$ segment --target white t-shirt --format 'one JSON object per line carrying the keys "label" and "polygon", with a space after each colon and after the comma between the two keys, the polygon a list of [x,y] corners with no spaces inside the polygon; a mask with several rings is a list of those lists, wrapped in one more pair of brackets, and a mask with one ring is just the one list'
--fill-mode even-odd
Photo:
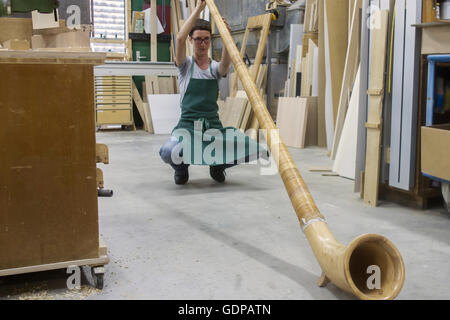
{"label": "white t-shirt", "polygon": [[[179,89],[181,97],[181,101],[183,101],[184,96],[188,86],[191,75],[191,70],[193,58],[194,57],[188,56],[183,64],[178,67],[178,75]],[[219,62],[212,60],[211,65],[212,75],[209,67],[205,70],[200,69],[200,67],[195,62],[193,73],[193,78],[198,79],[215,79],[219,80],[222,78],[219,72]]]}

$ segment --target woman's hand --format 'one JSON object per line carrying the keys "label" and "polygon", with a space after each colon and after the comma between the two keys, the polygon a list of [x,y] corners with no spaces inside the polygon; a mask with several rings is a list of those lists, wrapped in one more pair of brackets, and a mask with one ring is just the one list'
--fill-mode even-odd
{"label": "woman's hand", "polygon": [[197,12],[201,12],[205,9],[206,5],[206,1],[204,0],[197,0],[197,4],[195,9]]}
{"label": "woman's hand", "polygon": [[229,31],[230,33],[231,31],[231,29],[228,23],[224,17],[222,15],[223,22],[224,22],[226,26]]}

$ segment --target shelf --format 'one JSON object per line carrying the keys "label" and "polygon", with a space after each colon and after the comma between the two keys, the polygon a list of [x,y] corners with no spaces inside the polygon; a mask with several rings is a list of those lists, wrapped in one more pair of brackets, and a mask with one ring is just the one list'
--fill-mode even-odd
{"label": "shelf", "polygon": [[411,26],[419,28],[439,27],[448,26],[450,25],[450,24],[450,19],[447,23],[447,21],[433,22],[424,23],[418,24],[412,24]]}

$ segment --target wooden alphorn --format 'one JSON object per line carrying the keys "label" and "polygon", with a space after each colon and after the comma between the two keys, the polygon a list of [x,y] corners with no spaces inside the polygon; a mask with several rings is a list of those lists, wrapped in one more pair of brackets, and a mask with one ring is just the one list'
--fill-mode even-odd
{"label": "wooden alphorn", "polygon": [[325,219],[319,211],[306,185],[280,136],[263,100],[242,59],[231,35],[224,22],[213,0],[205,0],[219,32],[223,43],[230,55],[236,72],[242,83],[261,128],[267,130],[267,142],[300,223],[301,228],[305,234],[322,269],[322,274],[317,285],[324,286],[330,281],[340,288],[355,295],[360,299],[375,300],[393,299],[398,295],[403,286],[405,276],[404,263],[400,253],[394,245],[386,238],[380,235],[371,234],[362,235],[351,242],[348,246],[344,246],[336,240],[329,229]]}

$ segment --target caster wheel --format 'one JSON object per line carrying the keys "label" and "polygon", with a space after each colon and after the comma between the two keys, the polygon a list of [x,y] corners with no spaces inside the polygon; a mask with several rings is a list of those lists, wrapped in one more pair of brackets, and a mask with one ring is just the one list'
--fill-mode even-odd
{"label": "caster wheel", "polygon": [[98,196],[101,197],[112,197],[113,195],[113,190],[103,189],[98,189]]}
{"label": "caster wheel", "polygon": [[102,274],[100,275],[96,275],[94,278],[95,283],[95,287],[100,290],[102,290],[104,286],[104,275]]}

